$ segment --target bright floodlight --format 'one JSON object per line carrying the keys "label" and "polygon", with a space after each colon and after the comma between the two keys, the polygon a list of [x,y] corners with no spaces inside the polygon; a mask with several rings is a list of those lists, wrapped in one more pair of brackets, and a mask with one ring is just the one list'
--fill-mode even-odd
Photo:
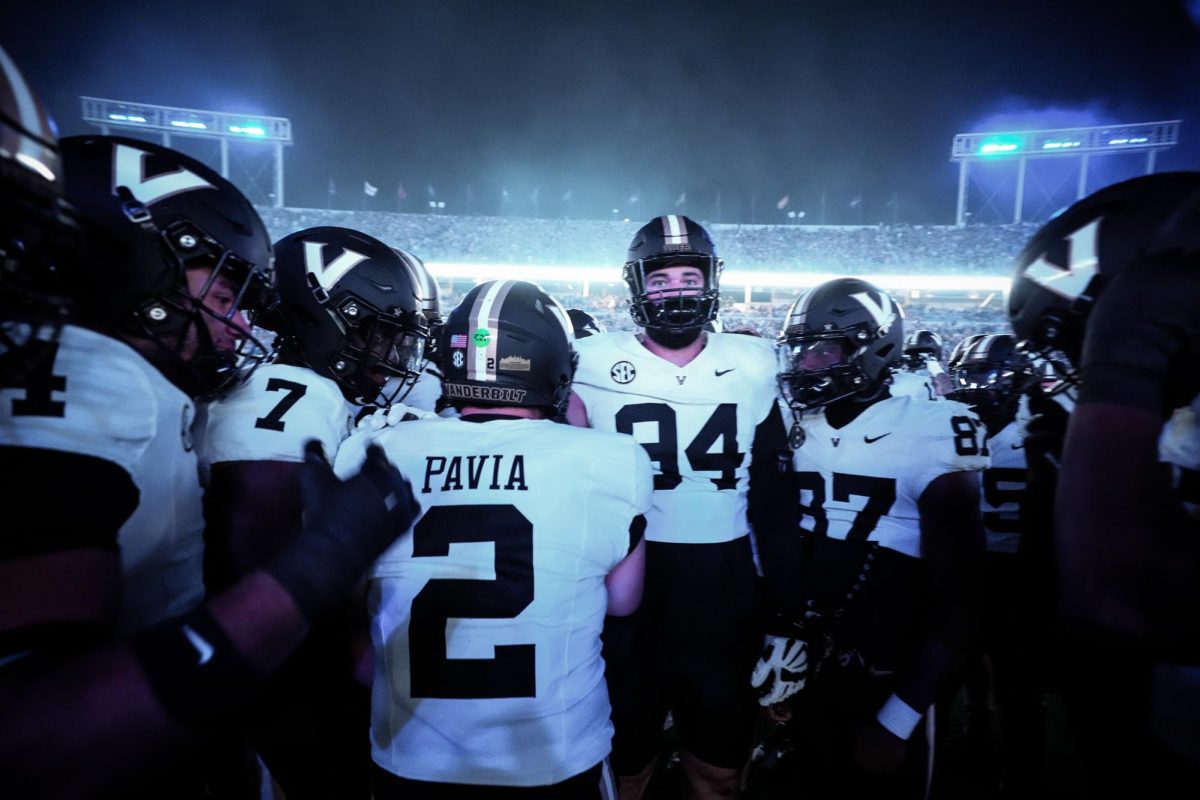
{"label": "bright floodlight", "polygon": [[1154,172],[1156,154],[1177,144],[1181,120],[1155,122],[1074,128],[1005,132],[960,133],[953,138],[951,160],[959,162],[960,168],[956,224],[961,227],[966,221],[966,197],[968,168],[971,162],[1016,159],[1018,171],[1013,223],[1021,222],[1026,164],[1028,158],[1072,157],[1080,159],[1080,172],[1077,187],[1077,199],[1087,195],[1087,172],[1089,156],[1146,152],[1146,174]]}
{"label": "bright floodlight", "polygon": [[283,171],[282,146],[292,144],[291,124],[286,117],[263,117],[88,97],[81,97],[84,121],[100,127],[102,133],[107,134],[111,128],[138,130],[160,136],[164,146],[170,146],[172,136],[193,136],[218,141],[220,146],[220,175],[229,178],[229,141],[256,141],[274,144],[274,206],[283,206]]}

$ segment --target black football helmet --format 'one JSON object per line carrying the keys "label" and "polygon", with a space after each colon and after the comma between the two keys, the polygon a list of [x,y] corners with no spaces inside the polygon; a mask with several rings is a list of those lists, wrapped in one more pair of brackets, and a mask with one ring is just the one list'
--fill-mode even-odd
{"label": "black football helmet", "polygon": [[428,337],[425,347],[425,359],[437,363],[437,334],[443,320],[439,285],[422,260],[414,254],[398,248],[392,248],[405,263],[412,274],[414,292],[428,328]]}
{"label": "black football helmet", "polygon": [[607,332],[606,327],[591,314],[581,309],[574,308],[566,310],[573,327],[575,339],[580,339],[593,335]]}
{"label": "black football helmet", "polygon": [[963,352],[975,342],[988,334],[971,334],[958,341],[952,349],[947,364],[947,369],[952,372],[961,360]]}
{"label": "black football helmet", "polygon": [[56,289],[51,280],[51,256],[49,249],[55,239],[69,232],[62,204],[63,182],[55,128],[46,110],[7,53],[0,47],[0,288],[3,292],[3,314],[6,319],[23,316],[37,308],[49,308],[45,302]]}
{"label": "black football helmet", "polygon": [[954,388],[948,397],[971,406],[984,418],[1010,418],[1015,414],[1021,395],[1030,390],[1039,379],[1032,356],[1018,344],[1016,337],[1010,334],[989,334],[970,337],[957,353],[952,361],[950,371]]}
{"label": "black football helmet", "polygon": [[276,344],[281,362],[303,365],[336,382],[347,400],[360,404],[390,405],[406,396],[423,368],[428,329],[412,266],[397,250],[366,234],[342,227],[314,227],[290,234],[274,244],[281,303],[260,324],[277,332]]}
{"label": "black football helmet", "polygon": [[453,405],[512,406],[543,409],[551,418],[560,418],[565,412],[577,359],[573,346],[574,336],[567,312],[559,302],[530,282],[499,279],[474,287],[448,316],[442,328],[440,345],[443,353],[443,398]]}
{"label": "black football helmet", "polygon": [[[85,251],[63,261],[63,282],[85,318],[119,334],[154,341],[173,364],[193,395],[210,398],[232,387],[267,355],[267,349],[252,336],[241,312],[255,316],[275,303],[275,279],[270,238],[258,214],[235,186],[207,166],[179,152],[148,142],[120,137],[88,135],[63,138],[60,142],[67,197],[84,226]],[[231,287],[233,301],[226,313],[217,313],[204,302],[218,285]],[[234,350],[215,345],[205,319],[227,327],[238,342]],[[197,269],[210,270],[198,290],[189,289],[188,274]],[[183,351],[190,338],[199,342],[190,357]]]}
{"label": "black football helmet", "polygon": [[[623,272],[623,278],[630,291],[630,309],[633,320],[639,326],[678,332],[697,330],[716,318],[719,308],[719,281],[724,262],[718,258],[712,239],[704,228],[689,218],[681,215],[667,215],[656,218],[639,229],[631,242]],[[697,294],[689,294],[679,291],[651,295],[647,291],[646,276],[657,269],[679,265],[694,266],[704,274],[704,288]]]}
{"label": "black football helmet", "polygon": [[1027,340],[1030,349],[1054,363],[1059,352],[1077,368],[1081,352],[1085,323],[1094,303],[1114,276],[1142,259],[1181,253],[1193,256],[1200,251],[1200,172],[1177,172],[1146,175],[1109,186],[1079,201],[1049,221],[1032,237],[1018,257],[1007,309],[1017,338]]}
{"label": "black football helmet", "polygon": [[941,337],[935,332],[925,329],[911,331],[905,338],[903,350],[903,359],[905,366],[911,369],[919,369],[924,367],[929,360],[942,361],[943,345]]}
{"label": "black football helmet", "polygon": [[[888,293],[863,280],[852,278],[837,278],[808,289],[793,302],[776,343],[779,366],[778,381],[784,398],[795,412],[800,413],[851,396],[869,398],[875,395],[900,359],[903,339],[903,311]],[[824,365],[813,369],[810,359],[815,358]]]}

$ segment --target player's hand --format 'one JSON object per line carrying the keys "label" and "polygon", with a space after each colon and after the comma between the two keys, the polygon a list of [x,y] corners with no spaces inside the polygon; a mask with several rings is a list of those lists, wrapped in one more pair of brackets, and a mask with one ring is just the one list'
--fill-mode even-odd
{"label": "player's hand", "polygon": [[853,745],[853,754],[856,765],[865,771],[889,775],[894,774],[901,768],[907,748],[907,742],[893,734],[875,719],[871,719],[856,730]]}
{"label": "player's hand", "polygon": [[751,685],[758,690],[758,700],[761,706],[771,706],[785,700],[804,688],[808,672],[807,643],[801,639],[767,635],[764,639],[764,649],[751,677]]}
{"label": "player's hand", "polygon": [[342,481],[335,476],[318,442],[312,440],[305,445],[305,464],[301,488],[303,504],[303,528],[301,534],[273,561],[268,570],[290,594],[300,611],[310,620],[336,605],[361,577],[378,556],[412,525],[421,510],[409,483],[387,459],[380,447],[371,444],[367,449],[365,461],[357,474]]}
{"label": "player's hand", "polygon": [[439,418],[437,414],[401,403],[397,403],[385,408],[378,409],[371,414],[361,419],[357,424],[357,429],[373,432],[397,425],[403,422],[420,419]]}

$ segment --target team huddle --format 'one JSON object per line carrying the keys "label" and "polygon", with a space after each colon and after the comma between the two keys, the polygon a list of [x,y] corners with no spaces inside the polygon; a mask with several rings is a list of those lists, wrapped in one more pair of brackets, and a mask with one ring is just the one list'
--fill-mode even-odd
{"label": "team huddle", "polygon": [[[1195,293],[1200,172],[1148,176],[1101,190],[1050,221],[1019,256],[1010,304],[1014,333],[968,336],[946,355],[936,331],[905,331],[903,308],[884,290],[856,277],[833,278],[799,294],[775,340],[719,331],[721,258],[708,230],[683,215],[658,216],[637,230],[621,268],[636,332],[609,332],[530,282],[500,279],[476,286],[453,308],[442,308],[437,282],[418,255],[350,228],[309,227],[272,242],[253,207],[230,182],[186,154],[115,136],[55,137],[44,112],[3,51],[0,256],[0,447],[10,519],[0,540],[0,757],[14,796],[257,796],[256,759],[288,797],[642,798],[657,770],[669,724],[687,797],[738,797],[767,717],[787,727],[804,797],[925,797],[931,787],[939,712],[962,688],[970,711],[998,715],[1001,783],[1011,797],[1034,791],[1042,779],[1044,663],[1056,612],[1080,632],[1061,661],[1096,665],[1062,694],[1070,700],[1114,679],[1154,691],[1170,670],[1177,699],[1196,685],[1195,469],[1200,468]],[[1124,785],[1116,754],[1132,751],[1169,775],[1188,774],[1188,725],[1166,726],[1140,698],[1071,711],[1098,787]],[[1105,447],[1120,448],[1121,469],[1107,469]],[[1163,574],[1132,571],[1161,557]]]}

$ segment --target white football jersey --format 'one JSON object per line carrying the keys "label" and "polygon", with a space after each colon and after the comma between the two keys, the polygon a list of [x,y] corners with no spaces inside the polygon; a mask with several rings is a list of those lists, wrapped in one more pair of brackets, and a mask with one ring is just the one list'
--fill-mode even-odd
{"label": "white football jersey", "polygon": [[372,633],[376,657],[372,718],[373,757],[381,767],[404,778],[435,782],[535,787],[560,782],[597,764],[609,753],[613,731],[599,640],[607,605],[604,577],[630,552],[630,522],[649,509],[653,478],[648,456],[631,438],[538,420],[513,419],[481,422],[439,419],[413,421],[346,440],[335,465],[341,476],[356,470],[370,441],[378,443],[411,483],[424,511],[412,530],[376,561],[371,582]]}
{"label": "white football jersey", "polygon": [[897,371],[892,377],[890,392],[895,396],[906,396],[921,400],[936,401],[943,399],[936,391],[932,378],[927,371]]}
{"label": "white football jersey", "polygon": [[[45,330],[38,337],[47,341],[48,356],[25,386],[0,388],[0,444],[77,453],[109,460],[128,470],[140,494],[137,508],[118,533],[123,590],[117,630],[122,633],[136,631],[196,606],[203,598],[202,564],[204,527],[198,470],[191,430],[195,411],[193,402],[138,353],[124,343],[89,330],[66,325],[55,340]],[[22,342],[29,333],[19,326],[6,326],[6,331]]]}
{"label": "white football jersey", "polygon": [[239,461],[267,461],[302,462],[304,443],[314,438],[320,441],[330,460],[351,430],[356,407],[347,402],[335,382],[304,367],[280,364],[267,364],[256,369],[248,381],[220,400],[207,405],[204,433],[200,449],[203,465]]}
{"label": "white football jersey", "polygon": [[[205,594],[203,580],[204,522],[198,460],[191,434],[196,410],[193,401],[148,362],[142,362],[156,403],[157,433],[135,468],[133,476],[141,494],[138,508],[122,528],[119,537],[123,575],[120,632],[133,632],[191,609],[202,601]],[[151,410],[142,402],[139,410],[147,414]]]}
{"label": "white football jersey", "polygon": [[1027,465],[1024,447],[1024,422],[1019,415],[1016,419],[986,441],[992,464],[983,473],[981,482],[982,516],[989,552],[1016,553],[1020,540],[1020,505],[1023,499],[1027,483]]}
{"label": "white football jersey", "polygon": [[[0,445],[55,450],[100,458],[117,464],[132,475],[157,429],[157,418],[151,384],[146,375],[146,361],[126,344],[87,329],[66,324],[55,338],[51,327],[42,328],[37,335],[44,353],[24,386],[0,386]],[[29,326],[7,322],[4,332],[17,343],[25,343],[30,335]]]}
{"label": "white football jersey", "polygon": [[935,403],[898,395],[875,403],[844,427],[835,430],[826,420],[824,409],[803,418],[805,439],[792,456],[801,492],[802,528],[837,539],[869,540],[913,558],[921,557],[918,500],[930,483],[941,475],[957,471],[985,469],[989,465],[983,424],[965,405],[951,400]]}
{"label": "white football jersey", "polygon": [[646,539],[652,541],[679,543],[720,543],[748,534],[746,495],[752,442],[758,425],[766,418],[777,396],[774,345],[760,338],[735,334],[708,334],[706,346],[692,362],[679,368],[647,350],[632,332],[608,332],[575,341],[580,360],[572,387],[585,405],[590,424],[595,429],[631,434],[644,446],[655,466],[654,506],[647,517]]}
{"label": "white football jersey", "polygon": [[[403,404],[423,410],[437,413],[437,402],[442,395],[442,374],[435,364],[427,364],[412,389],[403,399]],[[453,408],[446,408],[441,411],[440,416],[458,416]]]}

